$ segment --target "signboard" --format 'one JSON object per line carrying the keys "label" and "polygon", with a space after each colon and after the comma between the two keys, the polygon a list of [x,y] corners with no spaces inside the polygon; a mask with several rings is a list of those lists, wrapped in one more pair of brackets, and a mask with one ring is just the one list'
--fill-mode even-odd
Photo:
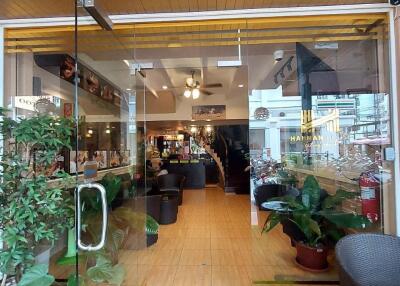
{"label": "signboard", "polygon": [[317,100],[317,109],[319,110],[338,109],[350,110],[355,109],[356,106],[355,101],[354,99],[339,99],[335,100]]}

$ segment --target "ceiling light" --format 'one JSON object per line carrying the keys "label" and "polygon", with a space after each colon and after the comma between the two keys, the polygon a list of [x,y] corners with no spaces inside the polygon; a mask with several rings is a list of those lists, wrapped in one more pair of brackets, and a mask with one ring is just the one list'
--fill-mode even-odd
{"label": "ceiling light", "polygon": [[162,87],[163,90],[167,90],[168,88],[168,86],[164,85]]}
{"label": "ceiling light", "polygon": [[195,127],[191,127],[191,131],[192,133],[196,133],[197,132],[197,128]]}
{"label": "ceiling light", "polygon": [[184,96],[187,98],[190,98],[192,94],[192,92],[188,89],[187,88],[184,92]]}
{"label": "ceiling light", "polygon": [[192,122],[196,121],[194,120],[196,119],[191,119]]}
{"label": "ceiling light", "polygon": [[111,130],[110,129],[106,129],[105,132],[106,134],[110,134],[111,132]]}
{"label": "ceiling light", "polygon": [[195,99],[199,98],[200,94],[200,90],[196,88],[194,89],[193,89],[192,93],[193,99]]}
{"label": "ceiling light", "polygon": [[206,129],[206,130],[209,134],[212,130],[212,127],[211,126],[207,126]]}
{"label": "ceiling light", "polygon": [[212,120],[210,119],[206,119],[207,122],[210,122]]}
{"label": "ceiling light", "polygon": [[88,134],[93,134],[93,130],[92,129],[88,129]]}
{"label": "ceiling light", "polygon": [[239,88],[243,88],[245,86],[243,84],[239,84],[238,86]]}
{"label": "ceiling light", "polygon": [[188,86],[192,86],[194,83],[194,78],[192,77],[190,77],[186,79],[186,83]]}
{"label": "ceiling light", "polygon": [[133,89],[129,88],[126,88],[126,91],[131,91]]}

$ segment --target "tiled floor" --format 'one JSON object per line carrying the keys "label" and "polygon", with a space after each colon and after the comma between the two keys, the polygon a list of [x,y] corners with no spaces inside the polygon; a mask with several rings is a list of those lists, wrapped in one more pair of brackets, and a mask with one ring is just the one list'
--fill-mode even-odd
{"label": "tiled floor", "polygon": [[179,208],[178,220],[175,224],[160,226],[159,239],[156,244],[144,250],[134,251],[129,250],[123,251],[119,261],[125,265],[127,273],[124,286],[155,285],[165,286],[172,285],[214,285],[275,285],[270,282],[262,284],[262,281],[271,281],[283,280],[287,281],[338,280],[334,266],[327,272],[315,274],[300,270],[294,263],[295,249],[291,247],[289,240],[278,228],[270,233],[261,235],[260,228],[265,220],[266,213],[258,212],[251,206],[248,195],[228,195],[218,188],[208,188],[204,190],[184,190],[184,203]]}

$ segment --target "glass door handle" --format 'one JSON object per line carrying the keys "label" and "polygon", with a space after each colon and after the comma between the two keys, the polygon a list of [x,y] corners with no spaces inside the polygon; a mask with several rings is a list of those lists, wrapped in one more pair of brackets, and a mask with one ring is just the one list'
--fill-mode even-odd
{"label": "glass door handle", "polygon": [[[106,240],[107,223],[108,215],[106,192],[105,188],[101,184],[95,183],[85,183],[87,184],[82,184],[78,186],[77,191],[77,211],[76,209],[77,217],[77,239],[78,249],[86,251],[96,251],[101,249],[104,247]],[[96,189],[100,192],[101,196],[102,210],[102,228],[100,242],[96,245],[87,245],[83,244],[81,240],[82,224],[81,219],[82,221],[81,212],[81,195],[80,197],[81,191],[86,188]]]}

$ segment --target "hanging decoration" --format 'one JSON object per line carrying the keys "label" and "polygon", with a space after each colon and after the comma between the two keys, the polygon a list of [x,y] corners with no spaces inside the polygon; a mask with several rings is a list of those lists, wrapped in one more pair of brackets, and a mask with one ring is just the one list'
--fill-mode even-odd
{"label": "hanging decoration", "polygon": [[267,120],[270,116],[269,110],[267,108],[263,107],[260,107],[256,109],[254,113],[254,116],[256,120]]}

